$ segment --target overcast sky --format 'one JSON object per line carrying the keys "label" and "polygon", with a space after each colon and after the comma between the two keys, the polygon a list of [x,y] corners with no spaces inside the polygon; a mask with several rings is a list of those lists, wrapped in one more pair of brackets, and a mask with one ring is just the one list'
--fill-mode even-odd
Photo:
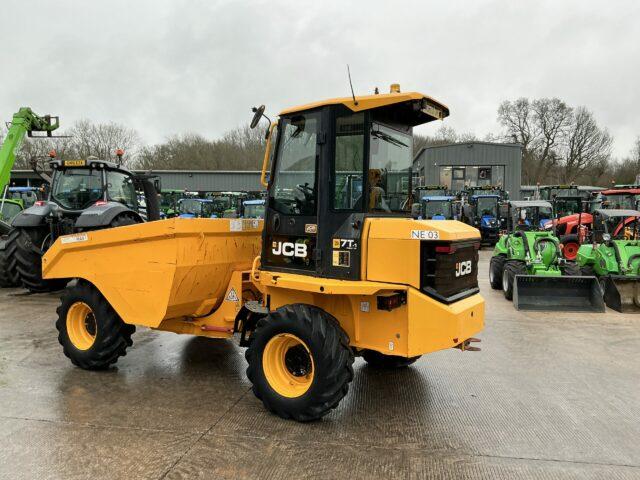
{"label": "overcast sky", "polygon": [[[350,63],[356,94],[371,93],[375,86],[386,92],[390,83],[400,83],[403,91],[416,90],[436,98],[449,106],[452,114],[444,122],[459,131],[471,131],[480,137],[499,130],[495,111],[502,100],[520,97],[559,97],[572,106],[585,105],[614,136],[614,155],[627,155],[640,131],[637,109],[640,104],[640,1],[444,1],[263,1],[91,0],[3,2],[1,9],[0,52],[0,119],[7,120],[19,106],[32,106],[37,112],[59,114],[65,126],[81,118],[125,124],[138,130],[146,143],[154,143],[176,133],[197,132],[211,138],[250,120],[250,106],[264,103],[271,115],[288,106],[329,97],[350,95],[345,64]],[[422,133],[434,132],[438,124],[419,127]]]}

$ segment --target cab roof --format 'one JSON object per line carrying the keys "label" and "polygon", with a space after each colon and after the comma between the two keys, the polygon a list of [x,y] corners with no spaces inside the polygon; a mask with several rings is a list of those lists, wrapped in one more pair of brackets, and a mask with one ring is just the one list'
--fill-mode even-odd
{"label": "cab roof", "polygon": [[454,200],[457,198],[454,196],[424,196],[423,195],[422,200],[431,201],[449,201]]}
{"label": "cab roof", "polygon": [[551,209],[552,205],[548,201],[538,200],[532,201],[510,201],[509,203],[512,207],[519,208],[536,207],[543,208],[547,208]]}
{"label": "cab roof", "polygon": [[443,119],[449,115],[449,110],[447,106],[430,97],[418,92],[400,92],[398,86],[397,90],[387,94],[377,94],[361,96],[356,96],[354,101],[353,97],[344,97],[328,99],[301,105],[286,109],[280,112],[281,116],[302,112],[326,106],[335,105],[342,105],[354,112],[358,112],[385,107],[396,106],[400,109],[405,109],[413,114],[410,124],[417,125],[435,120],[439,120]]}
{"label": "cab roof", "polygon": [[636,217],[640,216],[640,211],[628,209],[597,209],[596,212],[601,215],[605,217]]}

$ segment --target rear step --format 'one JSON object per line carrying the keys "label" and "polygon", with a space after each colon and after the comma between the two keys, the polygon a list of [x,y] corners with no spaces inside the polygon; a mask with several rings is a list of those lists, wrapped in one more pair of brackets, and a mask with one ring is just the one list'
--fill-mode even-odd
{"label": "rear step", "polygon": [[516,275],[514,284],[513,299],[514,305],[517,310],[546,311],[591,312],[605,313],[605,307],[602,290],[596,276],[556,276]]}
{"label": "rear step", "polygon": [[600,277],[603,279],[604,296],[604,300],[607,306],[612,309],[622,313],[640,313],[640,277],[630,277],[613,275],[615,276]]}

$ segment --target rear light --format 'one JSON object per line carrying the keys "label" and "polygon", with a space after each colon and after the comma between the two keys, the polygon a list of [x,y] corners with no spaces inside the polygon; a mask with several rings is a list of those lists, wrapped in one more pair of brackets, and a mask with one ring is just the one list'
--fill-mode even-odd
{"label": "rear light", "polygon": [[435,247],[435,249],[436,253],[440,253],[451,254],[456,252],[457,248],[455,245],[447,244],[449,245],[439,245]]}
{"label": "rear light", "polygon": [[34,206],[38,206],[41,207],[46,205],[46,202],[44,201],[39,200],[34,203]]}
{"label": "rear light", "polygon": [[401,292],[386,296],[377,296],[377,306],[378,310],[390,311],[403,305],[406,304],[406,292]]}
{"label": "rear light", "polygon": [[98,200],[100,201],[96,201],[94,205],[97,206],[102,206],[107,205],[108,202],[103,200]]}

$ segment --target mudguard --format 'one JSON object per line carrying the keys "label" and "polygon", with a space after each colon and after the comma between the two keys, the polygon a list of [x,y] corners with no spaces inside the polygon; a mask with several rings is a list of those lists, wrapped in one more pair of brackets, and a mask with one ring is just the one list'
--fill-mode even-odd
{"label": "mudguard", "polygon": [[41,202],[41,205],[36,205],[24,210],[15,217],[12,222],[12,227],[34,227],[42,225],[45,221],[45,219],[58,209],[58,205],[52,202]]}
{"label": "mudguard", "polygon": [[118,215],[125,213],[134,217],[140,222],[144,221],[139,214],[121,203],[115,202],[107,202],[106,204],[94,205],[83,211],[77,219],[75,223],[75,228],[92,228],[108,226]]}

